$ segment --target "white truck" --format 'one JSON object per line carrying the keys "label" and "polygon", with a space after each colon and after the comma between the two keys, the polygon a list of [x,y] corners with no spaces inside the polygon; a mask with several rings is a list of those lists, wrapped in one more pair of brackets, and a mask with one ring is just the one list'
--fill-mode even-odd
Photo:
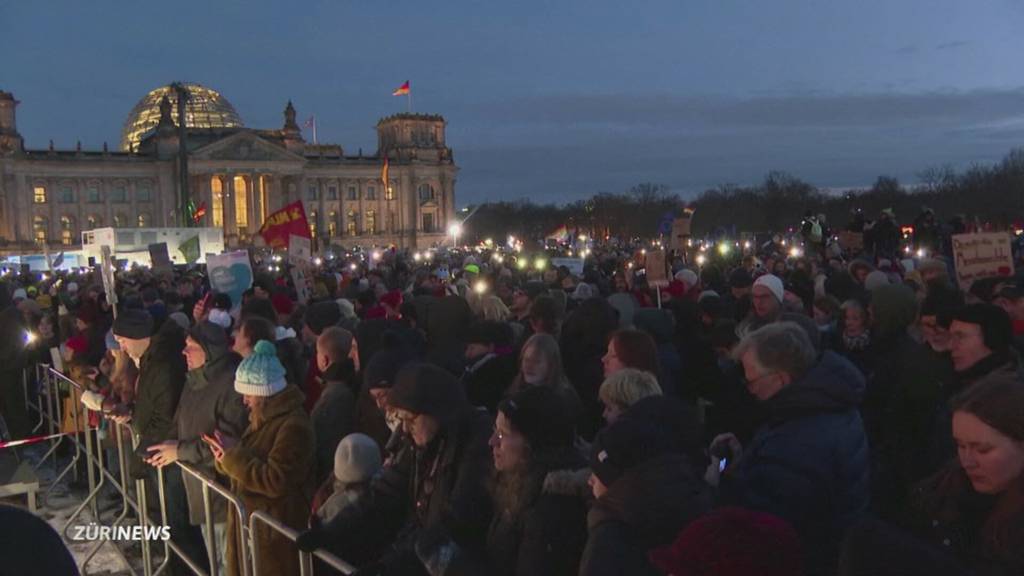
{"label": "white truck", "polygon": [[91,257],[97,263],[101,261],[101,246],[110,246],[111,252],[115,260],[125,260],[131,265],[152,266],[149,245],[165,243],[170,260],[175,264],[187,264],[185,253],[181,247],[198,236],[198,259],[193,263],[206,263],[206,254],[219,254],[224,251],[223,229],[218,228],[98,228],[82,232],[82,258],[86,260]]}

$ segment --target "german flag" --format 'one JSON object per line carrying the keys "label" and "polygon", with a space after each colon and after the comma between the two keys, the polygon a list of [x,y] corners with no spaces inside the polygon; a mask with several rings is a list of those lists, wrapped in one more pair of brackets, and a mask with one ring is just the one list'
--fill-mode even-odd
{"label": "german flag", "polygon": [[392,95],[395,96],[408,95],[410,92],[410,82],[407,80],[398,88],[394,91]]}

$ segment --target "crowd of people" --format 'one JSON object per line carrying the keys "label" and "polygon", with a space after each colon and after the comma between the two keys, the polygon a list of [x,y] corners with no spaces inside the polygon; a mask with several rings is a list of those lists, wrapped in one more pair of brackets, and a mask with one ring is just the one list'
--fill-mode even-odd
{"label": "crowd of people", "polygon": [[[221,501],[214,509],[213,533],[207,532],[201,484],[171,464],[179,460],[214,476],[252,511],[261,510],[302,533],[295,544],[274,531],[257,527],[257,562],[266,574],[298,574],[296,550],[326,549],[358,567],[359,575],[843,575],[929,574],[1004,575],[1024,573],[1024,378],[1017,354],[1024,343],[1024,278],[980,279],[963,292],[940,251],[915,262],[814,250],[798,257],[770,245],[698,266],[684,253],[668,255],[668,282],[650,286],[639,250],[595,246],[581,274],[565,268],[527,269],[511,265],[489,251],[453,251],[429,261],[392,249],[370,266],[324,265],[316,271],[310,302],[300,303],[287,275],[261,272],[239,303],[212,291],[200,268],[157,274],[142,270],[118,273],[116,316],[95,273],[21,276],[0,286],[4,421],[13,437],[29,433],[19,370],[30,363],[51,363],[50,348],[60,348],[66,373],[89,390],[80,398],[94,419],[127,424],[139,442],[130,462],[131,476],[151,482],[162,467],[171,538],[198,563],[206,563],[205,544],[214,540],[227,573],[240,574],[237,519]],[[24,329],[38,336],[25,346]]]}

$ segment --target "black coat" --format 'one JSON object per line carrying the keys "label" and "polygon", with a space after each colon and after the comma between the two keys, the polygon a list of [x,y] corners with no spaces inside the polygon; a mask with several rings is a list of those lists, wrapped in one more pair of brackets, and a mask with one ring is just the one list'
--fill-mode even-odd
{"label": "black coat", "polygon": [[850,362],[832,352],[826,352],[818,363],[801,379],[788,385],[767,401],[768,421],[757,433],[738,461],[727,469],[721,482],[720,502],[772,513],[790,522],[801,536],[807,556],[808,574],[829,574],[834,568],[844,531],[866,512],[869,501],[869,458],[867,441],[858,408],[864,389],[864,378]]}
{"label": "black coat", "polygon": [[493,355],[478,367],[475,360],[464,372],[461,380],[466,392],[467,398],[472,405],[486,408],[489,413],[495,414],[498,404],[511,384],[517,373],[517,365],[516,358],[511,354]]}
{"label": "black coat", "polygon": [[[186,378],[187,367],[182,352],[184,348],[184,332],[176,323],[170,322],[164,324],[152,338],[149,347],[140,360],[135,403],[133,408],[131,426],[140,439],[139,444],[140,450],[171,438],[176,430],[174,418]],[[144,478],[148,472],[148,466],[137,455],[130,461],[130,469],[134,478]]]}
{"label": "black coat", "polygon": [[609,487],[607,493],[595,502],[588,515],[587,521],[589,534],[580,565],[579,576],[641,576],[662,574],[648,561],[648,552],[652,549],[670,544],[685,526],[711,508],[711,501],[704,482],[698,477],[684,456],[666,454],[647,461],[627,471]]}
{"label": "black coat", "polygon": [[354,431],[356,410],[356,395],[358,388],[354,367],[351,360],[346,359],[344,362],[332,364],[321,376],[324,385],[321,393],[313,407],[310,416],[316,438],[316,449],[315,460],[316,464],[315,477],[317,484],[322,483],[333,471],[335,453],[338,443],[347,435]]}

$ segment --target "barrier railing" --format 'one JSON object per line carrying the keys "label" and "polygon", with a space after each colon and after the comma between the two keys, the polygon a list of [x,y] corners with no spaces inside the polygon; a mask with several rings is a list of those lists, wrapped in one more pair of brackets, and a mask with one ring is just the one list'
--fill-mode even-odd
{"label": "barrier railing", "polygon": [[[142,528],[158,528],[150,519],[146,480],[134,480],[134,498],[131,489],[130,462],[139,441],[129,425],[108,420],[117,454],[117,477],[105,464],[101,428],[80,425],[88,422],[88,412],[76,402],[84,387],[48,365],[36,366],[37,403],[33,404],[27,392],[29,383],[28,370],[22,381],[26,391],[26,407],[36,409],[40,416],[33,432],[46,428],[52,434],[60,431],[64,423],[61,387],[65,386],[75,403],[70,416],[73,430],[50,441],[50,447],[35,466],[37,470],[50,458],[57,469],[57,449],[65,439],[72,444],[74,451],[70,461],[57,472],[43,499],[70,473],[79,478],[79,463],[84,461],[89,492],[65,521],[61,531],[67,540],[73,540],[70,531],[88,507],[97,523],[102,519],[97,499],[107,485],[120,497],[121,509],[106,525],[112,528],[136,523]],[[170,567],[172,555],[178,557],[194,574],[218,576],[219,568],[212,498],[214,494],[224,499],[238,521],[239,531],[237,543],[243,576],[259,576],[258,539],[253,537],[256,525],[261,524],[295,542],[299,533],[261,510],[248,514],[240,498],[202,471],[186,463],[176,462],[183,475],[189,475],[201,483],[206,529],[204,537],[210,570],[206,571],[172,539],[163,541],[163,556],[156,567],[151,543],[146,537],[141,540],[142,575],[158,576]],[[342,574],[353,574],[356,568],[323,549],[312,553],[297,551],[301,575],[313,576],[313,557]],[[139,575],[125,553],[113,540],[98,540],[86,553],[80,562],[79,569],[83,575],[89,574],[88,567],[105,546],[117,555],[133,576]],[[155,478],[161,523],[168,521],[164,470],[158,467]]]}
{"label": "barrier railing", "polygon": [[[262,524],[287,538],[291,542],[295,543],[299,535],[298,531],[284,524],[263,511],[255,511],[250,515],[249,524],[249,532],[252,538],[252,551],[253,569],[252,576],[260,576],[260,572],[256,562],[259,557],[259,540],[256,529],[257,524]],[[310,553],[299,550],[299,555],[298,559],[301,576],[313,576],[313,564],[312,560],[314,556],[332,568],[345,575],[353,574],[356,570],[354,566],[347,563],[326,551],[320,550]]]}

